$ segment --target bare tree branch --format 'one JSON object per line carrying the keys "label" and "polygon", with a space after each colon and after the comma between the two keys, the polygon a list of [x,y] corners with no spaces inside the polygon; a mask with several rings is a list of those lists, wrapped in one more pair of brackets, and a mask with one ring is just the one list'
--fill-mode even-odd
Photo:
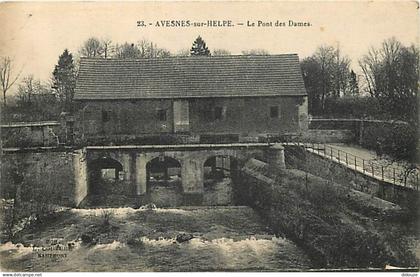
{"label": "bare tree branch", "polygon": [[15,83],[16,82],[20,75],[22,70],[17,74],[14,77],[13,70],[12,59],[9,57],[4,57],[1,59],[0,68],[0,80],[3,97],[3,105],[6,106],[6,95],[9,90]]}

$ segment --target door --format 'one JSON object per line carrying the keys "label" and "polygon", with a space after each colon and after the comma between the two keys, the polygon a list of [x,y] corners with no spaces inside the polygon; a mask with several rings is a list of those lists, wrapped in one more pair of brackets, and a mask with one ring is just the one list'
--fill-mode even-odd
{"label": "door", "polygon": [[188,100],[176,100],[173,102],[174,122],[174,131],[175,133],[184,132],[188,132],[189,130],[189,104]]}

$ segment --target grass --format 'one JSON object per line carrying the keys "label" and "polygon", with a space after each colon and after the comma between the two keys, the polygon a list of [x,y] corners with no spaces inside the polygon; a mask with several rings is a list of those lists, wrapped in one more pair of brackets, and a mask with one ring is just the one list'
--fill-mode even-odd
{"label": "grass", "polygon": [[292,239],[309,253],[317,267],[324,268],[384,268],[387,264],[403,267],[415,267],[419,265],[419,261],[416,257],[412,246],[415,242],[418,231],[416,220],[399,208],[387,202],[359,192],[354,192],[348,188],[318,177],[306,174],[298,170],[284,170],[277,175],[276,186],[268,186],[254,180],[246,183],[254,185],[251,203],[259,203],[254,207],[262,213],[275,231]]}

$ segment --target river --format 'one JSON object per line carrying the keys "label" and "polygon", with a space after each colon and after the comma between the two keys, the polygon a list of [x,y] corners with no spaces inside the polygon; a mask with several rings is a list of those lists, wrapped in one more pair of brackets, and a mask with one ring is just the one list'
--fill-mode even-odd
{"label": "river", "polygon": [[[303,251],[288,239],[276,237],[255,212],[249,207],[187,207],[176,209],[155,209],[151,210],[126,208],[104,209],[74,209],[64,212],[46,226],[42,226],[33,231],[25,231],[15,243],[5,243],[0,246],[1,265],[3,270],[20,271],[193,271],[273,271],[304,270],[311,267],[310,261]],[[95,244],[81,243],[80,236],[94,233]],[[180,233],[194,236],[191,240],[180,243],[175,240]]]}

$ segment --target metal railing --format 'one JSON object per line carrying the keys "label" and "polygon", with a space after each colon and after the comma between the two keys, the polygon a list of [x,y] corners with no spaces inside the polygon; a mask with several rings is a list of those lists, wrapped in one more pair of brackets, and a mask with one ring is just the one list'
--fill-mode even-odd
{"label": "metal railing", "polygon": [[292,143],[287,143],[305,148],[306,150],[324,157],[346,166],[354,170],[377,179],[383,181],[397,185],[419,190],[419,169],[417,168],[407,169],[401,166],[389,165],[384,165],[375,160],[368,160],[329,145],[318,143],[309,143],[296,142]]}

